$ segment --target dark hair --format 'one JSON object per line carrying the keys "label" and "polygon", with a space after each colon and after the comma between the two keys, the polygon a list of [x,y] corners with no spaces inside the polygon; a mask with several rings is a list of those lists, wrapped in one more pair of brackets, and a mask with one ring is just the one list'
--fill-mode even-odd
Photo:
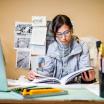
{"label": "dark hair", "polygon": [[58,15],[55,17],[54,18],[52,22],[52,31],[54,35],[54,39],[56,40],[56,33],[61,26],[65,24],[68,26],[70,27],[68,28],[72,31],[70,32],[73,32],[73,26],[69,17],[65,15]]}

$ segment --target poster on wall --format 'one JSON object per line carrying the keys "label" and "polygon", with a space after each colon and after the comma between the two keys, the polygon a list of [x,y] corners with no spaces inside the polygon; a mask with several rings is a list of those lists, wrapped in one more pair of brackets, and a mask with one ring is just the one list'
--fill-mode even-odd
{"label": "poster on wall", "polygon": [[[52,35],[50,31],[51,31],[51,23],[50,21],[46,21],[46,16],[32,16],[32,20],[31,24],[30,22],[15,22],[14,39],[14,49],[16,49],[16,67],[19,68],[29,69],[30,67],[31,60],[30,60],[33,55],[37,56],[40,55],[44,55],[46,54],[46,50],[47,46],[46,44],[51,43],[51,39],[53,42],[53,39]],[[47,29],[48,26],[48,31]],[[51,36],[52,38],[50,38]]]}

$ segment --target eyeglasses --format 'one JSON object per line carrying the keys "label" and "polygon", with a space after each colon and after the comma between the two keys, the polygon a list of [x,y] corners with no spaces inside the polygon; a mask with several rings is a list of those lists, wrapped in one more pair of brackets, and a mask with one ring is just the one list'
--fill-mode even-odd
{"label": "eyeglasses", "polygon": [[56,35],[57,37],[62,38],[64,34],[64,36],[68,36],[72,33],[71,32],[70,30],[67,30],[65,31],[61,33],[62,32],[57,32]]}

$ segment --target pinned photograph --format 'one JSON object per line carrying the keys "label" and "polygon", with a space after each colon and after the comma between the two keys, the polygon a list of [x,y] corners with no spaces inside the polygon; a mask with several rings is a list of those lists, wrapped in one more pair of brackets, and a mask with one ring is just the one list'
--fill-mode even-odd
{"label": "pinned photograph", "polygon": [[16,53],[16,67],[18,68],[22,68],[29,69],[30,67],[30,61],[31,55],[30,50],[20,50],[18,49]]}
{"label": "pinned photograph", "polygon": [[22,22],[16,22],[15,25],[15,34],[18,36],[31,36],[32,32],[32,23]]}
{"label": "pinned photograph", "polygon": [[18,38],[15,38],[15,46],[13,46],[17,49],[18,48],[29,48],[30,40],[30,38],[28,38],[22,37],[24,38],[20,37],[16,37]]}

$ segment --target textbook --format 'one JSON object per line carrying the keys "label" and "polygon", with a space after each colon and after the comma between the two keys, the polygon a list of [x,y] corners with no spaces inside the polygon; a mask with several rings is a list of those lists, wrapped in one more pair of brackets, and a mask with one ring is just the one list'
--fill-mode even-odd
{"label": "textbook", "polygon": [[89,70],[91,68],[84,68],[86,69],[81,69],[76,71],[69,74],[64,77],[63,77],[60,79],[53,77],[48,77],[41,75],[40,76],[38,75],[40,77],[35,78],[32,82],[33,83],[43,83],[56,84],[66,85],[68,82],[72,81],[72,79],[76,77],[81,74],[81,73]]}

